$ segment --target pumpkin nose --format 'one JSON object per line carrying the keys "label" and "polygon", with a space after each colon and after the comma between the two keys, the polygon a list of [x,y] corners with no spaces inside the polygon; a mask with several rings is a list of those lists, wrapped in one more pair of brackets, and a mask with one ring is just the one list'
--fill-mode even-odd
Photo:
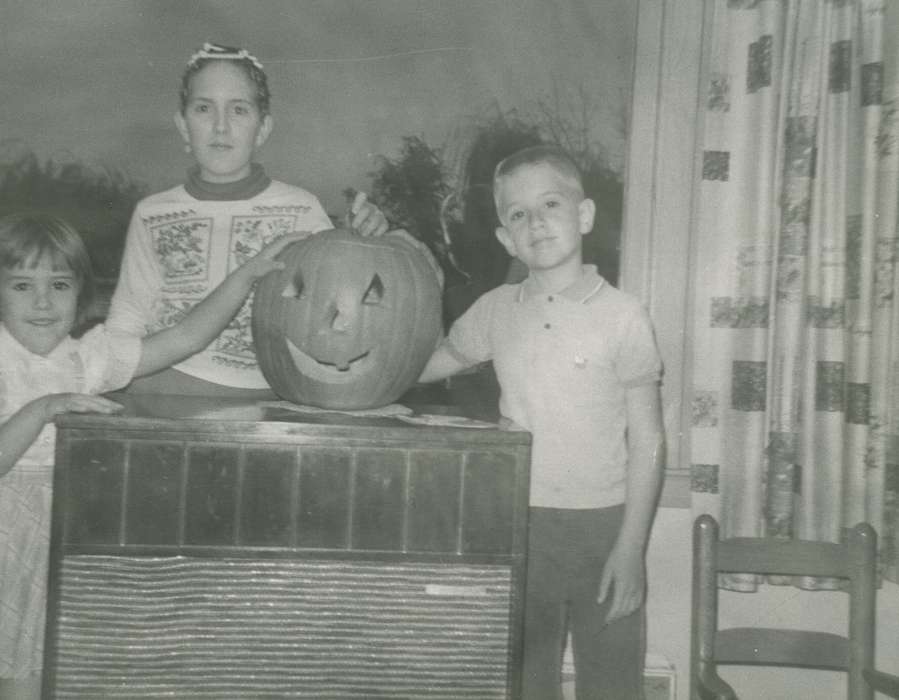
{"label": "pumpkin nose", "polygon": [[345,333],[352,329],[355,325],[358,313],[358,305],[347,295],[342,294],[338,298],[332,309],[331,330],[337,333]]}

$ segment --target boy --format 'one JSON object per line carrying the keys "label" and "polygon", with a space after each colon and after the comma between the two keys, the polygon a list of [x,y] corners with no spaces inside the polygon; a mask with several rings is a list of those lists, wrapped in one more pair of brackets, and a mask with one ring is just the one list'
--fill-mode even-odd
{"label": "boy", "polygon": [[596,205],[585,197],[578,167],[564,152],[549,146],[534,146],[515,153],[496,166],[493,192],[501,225],[495,233],[508,252],[526,265],[530,276],[520,284],[503,285],[483,295],[454,325],[423,371],[421,382],[437,381],[482,361],[493,360],[501,390],[500,413],[533,434],[524,641],[523,699],[530,700],[561,699],[561,659],[569,622],[572,633],[578,700],[641,698],[644,645],[645,549],[661,483],[663,438],[659,390],[661,366],[649,318],[638,301],[609,285],[582,258],[582,237],[592,229]]}

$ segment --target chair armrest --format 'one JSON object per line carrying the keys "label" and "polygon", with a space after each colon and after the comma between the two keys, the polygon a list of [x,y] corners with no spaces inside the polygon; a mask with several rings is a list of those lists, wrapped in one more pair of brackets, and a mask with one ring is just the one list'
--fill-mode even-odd
{"label": "chair armrest", "polygon": [[899,698],[899,676],[896,676],[872,669],[865,669],[863,672],[864,677],[870,687],[875,691],[880,692],[895,698]]}
{"label": "chair armrest", "polygon": [[708,669],[700,671],[697,675],[695,680],[696,684],[693,694],[701,700],[738,700],[736,693],[714,670]]}

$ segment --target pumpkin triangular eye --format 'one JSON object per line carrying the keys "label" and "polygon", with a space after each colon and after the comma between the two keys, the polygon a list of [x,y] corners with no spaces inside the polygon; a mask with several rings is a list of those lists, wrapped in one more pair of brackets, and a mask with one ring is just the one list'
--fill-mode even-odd
{"label": "pumpkin triangular eye", "polygon": [[363,296],[362,303],[369,305],[377,305],[382,302],[384,294],[384,286],[378,274],[375,274],[372,280]]}
{"label": "pumpkin triangular eye", "polygon": [[297,272],[291,281],[286,286],[282,292],[281,297],[298,299],[302,297],[304,290],[304,284],[301,273]]}

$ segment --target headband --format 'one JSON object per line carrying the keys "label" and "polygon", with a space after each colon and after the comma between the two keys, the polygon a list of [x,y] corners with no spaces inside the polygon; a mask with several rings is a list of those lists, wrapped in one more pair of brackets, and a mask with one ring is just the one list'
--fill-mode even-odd
{"label": "headband", "polygon": [[263,70],[263,66],[256,57],[251,54],[245,49],[240,49],[228,47],[206,42],[201,49],[192,55],[187,63],[188,67],[194,66],[198,60],[205,59],[247,60],[259,70]]}

